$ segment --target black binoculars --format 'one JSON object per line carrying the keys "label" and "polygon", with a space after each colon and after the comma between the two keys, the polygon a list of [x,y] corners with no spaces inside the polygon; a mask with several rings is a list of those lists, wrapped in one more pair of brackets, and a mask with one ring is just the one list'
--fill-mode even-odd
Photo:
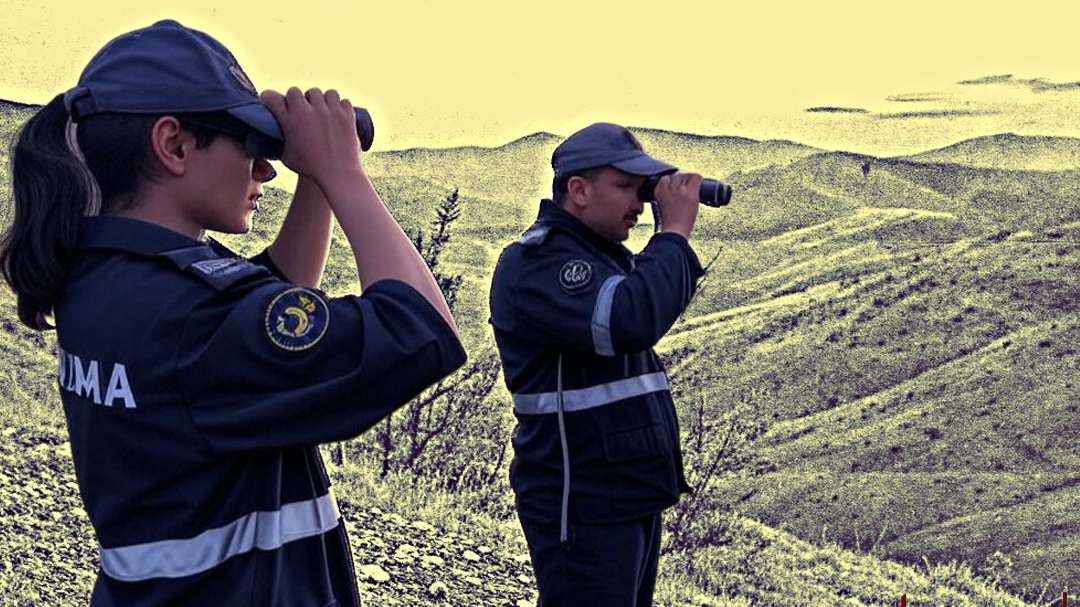
{"label": "black binoculars", "polygon": [[[280,157],[286,141],[273,138],[256,131],[252,130],[248,136],[246,144],[249,153],[255,156],[276,159]],[[369,112],[365,108],[353,107],[356,119],[356,127],[362,150],[367,152],[372,144],[374,136],[374,126]]]}
{"label": "black binoculars", "polygon": [[[732,194],[731,187],[713,179],[703,178],[699,190],[699,200],[701,204],[712,207],[726,206],[729,202]],[[643,183],[638,194],[640,200],[650,202],[655,200],[655,187],[662,176],[653,176]]]}

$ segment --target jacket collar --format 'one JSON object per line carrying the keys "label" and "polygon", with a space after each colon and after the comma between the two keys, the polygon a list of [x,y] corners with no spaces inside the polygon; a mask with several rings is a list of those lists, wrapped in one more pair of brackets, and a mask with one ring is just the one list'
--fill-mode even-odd
{"label": "jacket collar", "polygon": [[208,243],[192,239],[185,235],[155,224],[135,219],[115,216],[96,216],[83,219],[80,225],[77,247],[81,249],[108,249],[125,251],[147,256],[155,256],[167,251],[198,246],[206,246]]}
{"label": "jacket collar", "polygon": [[576,217],[549,199],[542,199],[540,206],[537,223],[559,228],[571,233],[584,241],[593,248],[607,255],[623,265],[629,265],[634,254],[623,245],[608,240],[590,228]]}

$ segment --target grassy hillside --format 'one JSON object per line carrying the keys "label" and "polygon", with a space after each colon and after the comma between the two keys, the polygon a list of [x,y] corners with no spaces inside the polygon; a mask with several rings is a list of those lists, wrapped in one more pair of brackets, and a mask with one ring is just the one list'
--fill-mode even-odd
{"label": "grassy hillside", "polygon": [[741,137],[723,136],[710,137],[651,129],[631,129],[645,148],[658,158],[683,170],[697,172],[712,178],[724,180],[729,179],[732,174],[760,169],[770,166],[786,166],[801,158],[820,152],[819,149],[785,140],[758,141]]}
{"label": "grassy hillside", "polygon": [[[521,208],[533,208],[541,196],[550,196],[550,166],[548,160],[552,151],[561,139],[546,133],[538,133],[495,148],[466,147],[442,150],[416,149],[371,154],[365,157],[365,167],[373,178],[388,177],[396,180],[412,178],[419,178],[433,183],[460,187],[463,195],[480,197]],[[493,213],[485,217],[497,218]]]}
{"label": "grassy hillside", "polygon": [[[753,521],[735,518],[733,543],[688,555],[665,557],[657,590],[657,607],[745,607],[751,605],[888,605],[905,593],[911,604],[995,607],[1024,607],[1028,604],[955,565],[909,567],[846,551],[835,545],[819,547]],[[420,605],[525,606],[534,604],[534,583],[520,533],[515,524],[495,524],[481,515],[445,505],[435,517],[411,509],[407,488],[372,496],[362,470],[331,468],[342,513],[348,527],[363,601],[380,605]],[[92,528],[80,506],[70,454],[61,425],[34,420],[28,424],[9,425],[0,435],[0,493],[3,497],[3,524],[0,528],[0,606],[81,605],[88,599],[98,566]],[[455,517],[467,522],[454,525]]]}
{"label": "grassy hillside", "polygon": [[[1009,583],[1035,597],[1045,585],[1060,587],[1080,574],[1076,540],[1080,526],[1075,504],[1080,479],[1078,358],[1075,344],[1080,342],[1080,244],[1076,224],[1065,224],[1042,231],[961,239],[943,243],[907,243],[880,236],[896,229],[941,229],[958,220],[934,212],[892,209],[863,209],[848,216],[758,242],[727,243],[699,297],[682,322],[662,344],[676,362],[668,370],[688,400],[723,403],[751,389],[763,390],[776,423],[759,443],[759,453],[775,467],[774,473],[729,487],[733,497],[753,492],[743,511],[806,539],[824,537],[913,563],[925,555],[940,560],[958,559],[982,566],[997,552],[1012,559]],[[1006,526],[1011,533],[987,533]]]}
{"label": "grassy hillside", "polygon": [[[5,177],[10,169],[10,146],[19,127],[40,107],[0,100],[0,166]],[[6,178],[0,180],[0,199],[5,201],[10,198],[11,186],[10,179]],[[0,216],[6,224],[8,210],[5,205],[4,209],[0,211]]]}

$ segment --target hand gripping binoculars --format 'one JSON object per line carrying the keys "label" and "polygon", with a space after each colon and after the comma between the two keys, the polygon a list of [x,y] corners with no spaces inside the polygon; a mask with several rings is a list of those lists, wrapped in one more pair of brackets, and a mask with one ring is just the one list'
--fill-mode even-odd
{"label": "hand gripping binoculars", "polygon": [[[245,146],[249,153],[254,156],[276,159],[280,158],[285,144],[284,139],[274,138],[252,129],[247,135]],[[372,144],[374,136],[374,126],[369,112],[365,108],[353,107],[356,119],[356,127],[362,150],[367,152]]]}
{"label": "hand gripping binoculars", "polygon": [[[729,203],[732,193],[731,187],[716,180],[703,177],[699,190],[699,200],[701,204],[711,207],[725,206]],[[638,194],[640,200],[650,202],[655,200],[655,187],[662,176],[653,176],[643,183]]]}

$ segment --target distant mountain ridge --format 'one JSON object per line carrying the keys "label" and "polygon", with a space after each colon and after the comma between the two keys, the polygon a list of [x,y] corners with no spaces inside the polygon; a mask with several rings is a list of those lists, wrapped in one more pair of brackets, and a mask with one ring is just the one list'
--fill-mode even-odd
{"label": "distant mountain ridge", "polygon": [[[378,152],[365,156],[365,166],[372,177],[415,178],[461,188],[462,192],[497,200],[532,211],[540,199],[551,196],[552,179],[551,156],[555,149],[565,138],[545,132],[537,132],[496,147],[412,148],[407,150]],[[698,172],[711,178],[724,179],[733,174],[792,162],[822,150],[784,140],[757,141],[740,137],[722,136],[714,137],[630,127],[650,155],[688,171]]]}
{"label": "distant mountain ridge", "polygon": [[952,214],[959,221],[940,234],[925,234],[925,240],[944,241],[991,231],[1037,229],[1080,219],[1080,206],[1076,205],[1078,181],[1076,175],[1069,171],[1015,170],[969,166],[953,163],[928,163],[902,159],[876,157],[846,152],[821,152],[800,158],[788,164],[775,164],[764,168],[730,176],[729,183],[734,191],[731,206],[721,212],[704,212],[699,215],[697,231],[724,238],[768,239],[786,232],[843,217],[858,208],[907,208]]}
{"label": "distant mountain ridge", "polygon": [[[713,178],[722,178],[733,172],[750,170],[773,164],[785,164],[802,157],[827,151],[785,139],[756,140],[738,136],[723,135],[711,136],[642,127],[629,127],[649,152],[686,170],[709,173]],[[913,154],[897,156],[890,159],[924,163],[949,163],[980,168],[1050,171],[1080,169],[1080,138],[1060,136],[1018,135],[1011,132],[966,139],[944,147]],[[565,137],[540,130],[494,147],[458,146],[439,148],[420,147],[372,152],[366,158],[386,156],[403,160],[425,158],[432,154],[452,156],[501,152],[514,155],[541,156],[541,169],[546,169],[550,161],[550,153]],[[0,126],[4,132],[15,130],[12,123],[23,121],[43,106],[0,99]]]}
{"label": "distant mountain ridge", "polygon": [[1080,169],[1080,139],[1070,137],[1017,135],[1012,133],[999,134],[968,139],[949,146],[916,154],[897,157],[900,159],[924,163],[952,163],[971,167],[1022,170],[1055,171]]}

